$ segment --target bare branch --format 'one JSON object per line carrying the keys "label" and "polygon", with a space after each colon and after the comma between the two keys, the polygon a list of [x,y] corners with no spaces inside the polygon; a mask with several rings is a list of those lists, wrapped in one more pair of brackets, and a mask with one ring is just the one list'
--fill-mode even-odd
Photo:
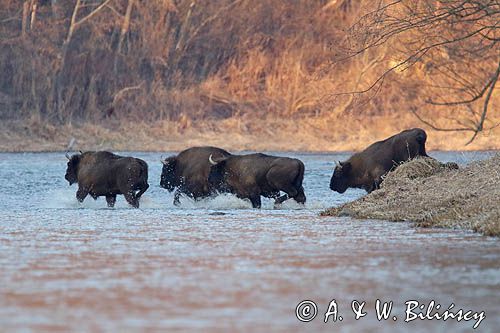
{"label": "bare branch", "polygon": [[469,144],[475,139],[479,132],[483,131],[484,124],[486,117],[486,116],[488,109],[488,105],[500,73],[500,56],[496,72],[494,74],[492,83],[486,97],[483,107],[483,111],[475,132],[472,138],[465,144],[467,145]]}
{"label": "bare branch", "polygon": [[422,118],[414,109],[410,109],[410,113],[411,111],[417,118],[420,121],[434,130],[439,131],[449,132],[466,131],[476,131],[472,128],[465,128],[467,127],[459,128],[445,128],[439,127]]}
{"label": "bare branch", "polygon": [[96,15],[99,11],[107,6],[107,4],[112,0],[106,0],[102,3],[90,13],[86,16],[75,22],[75,26],[78,26],[84,23],[91,18]]}
{"label": "bare branch", "polygon": [[[351,27],[347,41],[355,48],[347,47],[347,54],[334,60],[335,64],[384,45],[398,46],[394,53],[404,57],[395,63],[391,62],[389,67],[376,77],[366,88],[348,92],[334,93],[333,96],[353,94],[363,94],[380,87],[389,74],[396,71],[405,72],[419,62],[424,67],[418,67],[413,73],[419,72],[432,75],[432,83],[425,86],[434,89],[426,102],[436,106],[449,106],[466,105],[469,109],[469,113],[457,115],[454,120],[460,127],[442,128],[425,119],[413,108],[412,112],[419,121],[438,131],[469,131],[474,133],[469,143],[477,137],[478,133],[484,130],[484,125],[488,115],[488,106],[492,97],[500,68],[500,62],[496,68],[495,74],[491,75],[491,60],[498,58],[498,38],[500,11],[500,4],[496,1],[452,0],[442,1],[438,0],[418,1],[401,0],[384,4],[380,1],[377,8],[363,16]],[[477,114],[472,107],[473,103],[483,100],[482,112]],[[464,119],[457,118],[465,115]]]}
{"label": "bare branch", "polygon": [[215,14],[209,17],[205,20],[191,33],[189,37],[183,45],[184,45],[184,50],[191,42],[199,33],[206,25],[215,20],[222,14],[231,8],[245,0],[235,0],[228,5],[219,9]]}
{"label": "bare branch", "polygon": [[467,100],[463,100],[448,102],[436,102],[431,100],[427,100],[429,104],[445,106],[444,105],[450,106],[452,105],[469,104],[482,98],[484,94],[493,83],[495,79],[494,80],[494,76],[481,90],[477,95],[472,98]]}

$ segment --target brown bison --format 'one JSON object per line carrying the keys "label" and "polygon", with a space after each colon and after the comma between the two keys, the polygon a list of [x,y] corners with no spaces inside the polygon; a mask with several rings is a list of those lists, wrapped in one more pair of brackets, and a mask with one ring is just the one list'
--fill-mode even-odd
{"label": "brown bison", "polygon": [[171,192],[175,189],[174,198],[174,204],[179,206],[181,194],[185,194],[190,197],[196,200],[207,197],[215,193],[218,189],[214,186],[211,186],[208,182],[208,177],[211,166],[208,159],[211,154],[216,154],[223,157],[231,155],[230,153],[222,149],[214,147],[192,147],[181,152],[176,156],[169,157],[162,161],[163,166],[160,183],[160,186]]}
{"label": "brown bison", "polygon": [[67,164],[67,169],[65,177],[69,184],[78,183],[78,189],[76,195],[78,201],[82,202],[89,193],[95,200],[100,196],[105,196],[109,207],[113,207],[116,201],[116,195],[123,194],[128,203],[135,208],[139,208],[139,200],[141,196],[148,188],[148,166],[144,160],[131,157],[122,157],[106,151],[101,151],[97,152],[86,152],[69,156],[67,153],[66,156],[69,160]]}
{"label": "brown bison", "polygon": [[379,188],[383,176],[400,163],[418,156],[427,156],[425,148],[425,144],[427,136],[425,131],[418,128],[403,131],[382,141],[375,142],[363,151],[355,154],[346,161],[341,162],[337,165],[331,178],[330,186],[331,190],[343,193],[349,188],[359,188],[364,189],[369,193]]}
{"label": "brown bison", "polygon": [[[221,156],[209,155],[209,161],[212,165],[208,179],[209,183],[220,189],[220,191],[233,193],[240,198],[250,200],[254,208],[261,208],[261,196],[275,199],[276,204],[281,203],[289,198],[292,198],[299,203],[305,203],[306,199],[302,185],[304,173],[304,165],[300,160],[291,158],[270,156],[258,153],[259,154]],[[280,196],[280,191],[286,192],[286,195]]]}

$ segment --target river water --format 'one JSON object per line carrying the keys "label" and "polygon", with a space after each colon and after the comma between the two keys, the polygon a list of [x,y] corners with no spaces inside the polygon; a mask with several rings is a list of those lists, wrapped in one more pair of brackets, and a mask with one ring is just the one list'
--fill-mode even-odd
{"label": "river water", "polygon": [[[454,304],[450,311],[471,310],[485,315],[477,331],[494,331],[500,326],[500,244],[497,238],[485,237],[467,231],[416,228],[411,224],[317,216],[321,210],[356,198],[365,193],[359,190],[349,190],[342,196],[328,189],[334,161],[345,159],[349,154],[277,153],[300,158],[306,165],[304,185],[308,201],[304,207],[288,201],[279,209],[274,209],[271,200],[264,200],[262,210],[252,209],[249,203],[228,195],[195,203],[183,198],[181,207],[172,206],[173,195],[159,187],[161,166],[159,153],[121,153],[142,158],[148,162],[150,188],[142,198],[140,209],[129,208],[123,197],[119,195],[115,209],[106,208],[104,197],[95,201],[89,197],[81,205],[75,199],[76,185],[70,187],[64,179],[66,161],[63,153],[0,154],[0,331],[121,331],[247,331],[256,332],[284,331],[397,331],[450,332],[471,331],[476,320],[416,320],[405,322],[406,301],[414,300],[426,305],[432,300],[441,305],[441,312]],[[454,161],[463,164],[490,156],[488,152],[453,153],[435,152],[429,154],[443,161]],[[300,322],[296,316],[296,307],[303,299],[316,303],[317,315],[311,322]],[[375,305],[377,299],[394,302],[389,320],[377,321]],[[356,321],[351,306],[353,300],[366,301],[364,317]],[[337,307],[337,322],[332,314],[324,324],[324,315],[332,299]],[[307,308],[300,307],[299,315],[307,316]]]}

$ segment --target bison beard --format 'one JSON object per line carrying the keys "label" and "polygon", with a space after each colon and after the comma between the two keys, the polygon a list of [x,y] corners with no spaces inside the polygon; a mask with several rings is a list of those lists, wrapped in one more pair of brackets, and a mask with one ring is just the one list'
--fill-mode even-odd
{"label": "bison beard", "polygon": [[105,196],[109,207],[113,207],[116,201],[116,195],[123,194],[128,203],[135,208],[139,208],[139,200],[142,195],[148,188],[148,167],[145,161],[136,158],[119,156],[111,153],[102,151],[103,152],[87,152],[74,155],[68,158],[67,168],[65,178],[70,184],[78,183],[79,187],[76,194],[77,200],[81,203],[90,194],[95,200],[100,196]]}
{"label": "bison beard", "polygon": [[[227,156],[223,156],[209,155],[209,161],[211,165],[208,180],[210,184],[222,190],[235,194],[237,197],[250,200],[254,208],[261,208],[261,196],[275,199],[275,204],[279,204],[290,198],[292,198],[299,203],[304,204],[306,200],[302,184],[304,173],[304,165],[300,160],[282,157],[276,157],[263,154],[251,154],[239,156],[235,155]],[[280,191],[286,192],[286,195],[280,196]]]}

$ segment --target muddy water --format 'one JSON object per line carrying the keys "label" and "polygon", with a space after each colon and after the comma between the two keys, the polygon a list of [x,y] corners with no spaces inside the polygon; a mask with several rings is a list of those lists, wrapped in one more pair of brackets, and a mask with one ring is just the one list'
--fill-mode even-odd
{"label": "muddy water", "polygon": [[[471,331],[476,320],[415,320],[405,323],[406,301],[414,300],[427,305],[432,299],[441,305],[441,313],[453,303],[452,310],[486,311],[478,331],[493,331],[500,326],[500,244],[497,239],[454,230],[415,229],[410,223],[393,223],[381,221],[354,221],[347,218],[319,218],[318,211],[361,196],[363,191],[350,190],[341,196],[328,190],[333,161],[345,158],[345,154],[285,154],[300,157],[306,165],[305,186],[308,201],[305,207],[286,202],[281,209],[273,209],[271,201],[264,201],[262,210],[252,210],[249,203],[230,196],[195,203],[184,199],[180,208],[172,206],[173,195],[158,187],[160,170],[159,153],[134,153],[150,164],[150,189],[144,196],[139,210],[129,208],[123,197],[119,197],[115,209],[108,209],[103,198],[95,201],[90,198],[80,205],[74,197],[76,186],[69,187],[64,179],[65,161],[63,154],[0,154],[0,331],[194,331],[397,331],[408,330],[442,332]],[[455,161],[461,164],[488,157],[488,153],[436,153],[432,155],[444,161]],[[308,323],[296,319],[296,306],[303,300],[315,301],[317,317]],[[376,299],[395,302],[389,320],[377,321],[375,306]],[[350,304],[354,300],[367,302],[363,309],[367,315],[356,321]],[[324,324],[324,315],[332,299],[337,307],[336,323],[332,314]]]}

